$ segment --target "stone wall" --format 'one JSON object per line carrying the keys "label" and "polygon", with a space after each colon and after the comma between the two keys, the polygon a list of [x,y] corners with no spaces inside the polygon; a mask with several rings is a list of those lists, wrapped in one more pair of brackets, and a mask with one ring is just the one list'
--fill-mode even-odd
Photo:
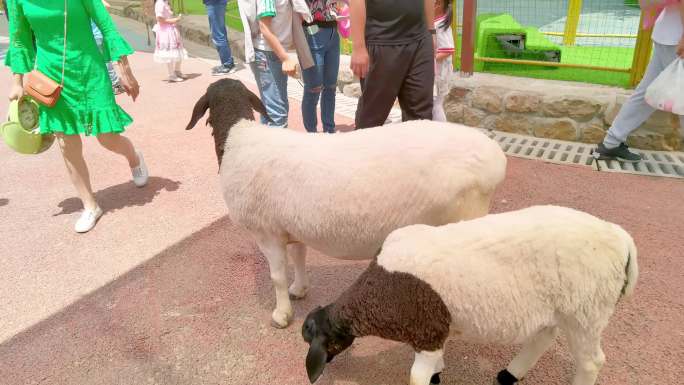
{"label": "stone wall", "polygon": [[[453,77],[450,92],[445,102],[445,108],[448,120],[476,127],[540,137],[596,144],[602,140],[624,102],[628,99],[632,91],[618,88],[579,83],[532,79],[478,73],[469,78]],[[684,150],[677,117],[659,110],[628,139],[628,144],[634,148],[657,150]],[[350,97],[361,97],[360,85],[349,68],[350,57],[342,55],[338,83],[339,91]]]}
{"label": "stone wall", "polygon": [[[445,109],[449,121],[461,123],[471,126],[539,137],[582,142],[595,144],[602,140],[606,131],[615,118],[622,105],[628,98],[631,91],[617,88],[576,83],[531,79],[485,74],[476,74],[469,78],[453,77],[451,85],[451,90],[445,102]],[[678,119],[672,114],[658,111],[628,139],[628,145],[636,148],[658,150],[682,150],[682,144]]]}

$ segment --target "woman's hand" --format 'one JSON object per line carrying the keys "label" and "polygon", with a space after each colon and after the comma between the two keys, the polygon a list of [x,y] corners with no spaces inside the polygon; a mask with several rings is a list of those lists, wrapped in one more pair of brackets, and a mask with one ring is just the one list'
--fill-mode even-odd
{"label": "woman's hand", "polygon": [[288,56],[287,60],[283,61],[282,64],[282,71],[287,75],[292,77],[296,75],[297,61],[288,55]]}
{"label": "woman's hand", "polygon": [[10,101],[17,100],[24,96],[23,83],[23,75],[19,74],[15,74],[13,78],[13,82],[10,88],[8,97]]}
{"label": "woman's hand", "polygon": [[24,94],[24,92],[23,87],[16,85],[12,85],[10,89],[9,96],[9,100],[12,101],[20,99]]}
{"label": "woman's hand", "polygon": [[132,97],[133,101],[135,101],[139,94],[139,85],[131,70],[128,62],[127,57],[123,56],[118,63],[120,83],[124,89],[127,94]]}

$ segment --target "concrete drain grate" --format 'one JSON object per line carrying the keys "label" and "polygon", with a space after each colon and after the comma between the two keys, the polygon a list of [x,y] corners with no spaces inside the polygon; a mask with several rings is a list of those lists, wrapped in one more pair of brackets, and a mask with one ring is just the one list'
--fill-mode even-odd
{"label": "concrete drain grate", "polygon": [[591,166],[594,159],[591,155],[592,146],[587,144],[532,137],[495,131],[490,131],[490,136],[499,143],[506,154],[517,157],[547,161],[548,162],[562,164],[573,164],[587,166]]}
{"label": "concrete drain grate", "polygon": [[592,167],[594,170],[606,172],[626,173],[653,176],[677,178],[684,178],[684,152],[668,152],[639,150],[638,152],[644,160],[636,164],[614,161],[594,160],[592,153],[595,145],[532,137],[495,131],[482,130],[488,133],[499,143],[506,154],[517,157],[540,160],[561,164],[573,164]]}
{"label": "concrete drain grate", "polygon": [[594,168],[600,171],[625,173],[676,178],[684,178],[684,153],[678,152],[640,151],[637,152],[642,156],[643,161],[636,163],[627,163],[615,161],[608,161],[600,160],[596,162]]}

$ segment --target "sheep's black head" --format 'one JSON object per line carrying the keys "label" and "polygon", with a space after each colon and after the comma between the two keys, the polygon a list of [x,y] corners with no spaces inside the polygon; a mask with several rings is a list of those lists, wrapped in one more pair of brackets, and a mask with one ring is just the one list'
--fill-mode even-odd
{"label": "sheep's black head", "polygon": [[302,327],[302,334],[303,338],[310,346],[306,359],[306,365],[307,373],[311,383],[314,383],[321,375],[327,363],[332,361],[334,357],[352,345],[355,338],[347,328],[332,323],[329,316],[328,307],[324,308],[318,307],[308,315]]}
{"label": "sheep's black head", "polygon": [[263,116],[267,116],[265,108],[258,96],[245,87],[239,80],[224,78],[213,83],[209,86],[206,93],[199,99],[194,107],[191,119],[185,130],[191,130],[209,109],[207,124],[212,125],[212,134],[214,138],[216,155],[220,167],[223,156],[225,144],[230,128],[242,119],[254,120],[253,111],[257,111]]}

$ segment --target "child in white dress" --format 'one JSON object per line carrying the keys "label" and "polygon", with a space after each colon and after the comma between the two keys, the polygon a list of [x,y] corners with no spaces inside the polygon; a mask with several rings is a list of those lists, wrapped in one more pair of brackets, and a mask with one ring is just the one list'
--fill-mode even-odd
{"label": "child in white dress", "polygon": [[434,22],[436,31],[435,64],[435,84],[433,114],[433,120],[438,121],[447,121],[443,105],[444,101],[449,91],[449,84],[453,71],[452,56],[454,52],[454,43],[451,26],[452,14],[452,0],[435,0],[435,13],[436,17]]}
{"label": "child in white dress", "polygon": [[155,14],[157,22],[153,28],[156,36],[156,41],[154,57],[155,62],[167,64],[170,82],[180,82],[185,80],[185,76],[181,73],[181,64],[183,60],[187,58],[187,53],[183,46],[181,37],[176,25],[181,20],[181,14],[174,18],[171,8],[166,0],[155,0]]}

